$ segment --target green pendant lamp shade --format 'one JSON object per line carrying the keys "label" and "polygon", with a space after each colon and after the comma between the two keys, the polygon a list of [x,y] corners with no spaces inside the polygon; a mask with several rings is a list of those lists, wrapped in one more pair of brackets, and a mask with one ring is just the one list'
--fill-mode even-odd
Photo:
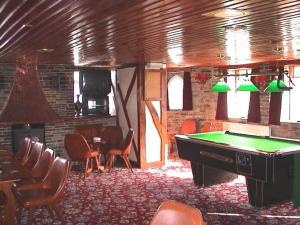
{"label": "green pendant lamp shade", "polygon": [[257,92],[260,90],[249,80],[247,81],[242,82],[238,88],[237,87],[236,91],[246,91],[253,92]]}
{"label": "green pendant lamp shade", "polygon": [[214,85],[213,84],[212,91],[215,92],[226,92],[230,91],[230,89],[228,85],[223,81],[219,81],[219,82]]}
{"label": "green pendant lamp shade", "polygon": [[[276,78],[275,80],[272,81],[265,90],[267,92],[281,92],[285,89],[284,88],[288,88],[287,87],[286,85],[281,79],[279,82],[279,87],[278,88],[277,82],[278,82]],[[279,88],[280,87],[281,87],[284,89]]]}

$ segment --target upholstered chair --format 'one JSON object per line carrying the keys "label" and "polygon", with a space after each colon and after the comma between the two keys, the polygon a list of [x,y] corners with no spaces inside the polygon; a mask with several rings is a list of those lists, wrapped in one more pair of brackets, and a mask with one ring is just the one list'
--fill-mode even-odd
{"label": "upholstered chair", "polygon": [[131,172],[133,172],[132,167],[128,158],[129,154],[130,154],[133,138],[134,132],[132,128],[130,128],[125,139],[121,148],[113,148],[109,149],[108,153],[107,167],[109,168],[109,172],[111,170],[115,156],[120,156],[126,164],[127,168],[131,170]]}
{"label": "upholstered chair", "polygon": [[193,207],[186,204],[182,203],[172,200],[167,200],[163,202],[162,202],[158,209],[149,225],[184,225],[203,225],[205,224],[203,220],[201,212],[197,209]]}
{"label": "upholstered chair", "polygon": [[100,170],[99,155],[99,154],[98,150],[96,150],[92,149],[85,139],[81,134],[75,133],[69,133],[71,134],[66,134],[64,140],[64,146],[68,155],[72,161],[83,162],[85,162],[85,169],[84,178],[85,178],[87,173],[91,172],[93,169],[93,161],[96,165],[96,167],[98,171]]}
{"label": "upholstered chair", "polygon": [[25,167],[30,170],[36,165],[44,149],[44,144],[39,142],[32,142],[31,147],[30,153],[29,153],[27,161],[24,163],[24,167]]}
{"label": "upholstered chair", "polygon": [[51,167],[55,157],[54,151],[52,149],[46,148],[42,153],[40,158],[34,167],[32,168],[31,173],[32,178],[23,179],[15,182],[13,186],[16,192],[17,191],[24,189],[26,189],[27,186],[40,181],[44,179],[48,172]]}
{"label": "upholstered chair", "polygon": [[24,165],[28,159],[29,153],[30,153],[31,143],[31,139],[28,137],[26,137],[20,141],[19,150],[16,154],[15,157],[21,164],[21,165],[25,166]]}
{"label": "upholstered chair", "polygon": [[[33,218],[31,209],[35,207],[39,207],[46,206],[49,211],[51,216],[53,216],[53,210],[61,221],[63,221],[62,215],[57,203],[60,201],[63,195],[65,186],[68,176],[70,169],[70,163],[68,160],[58,157],[56,157],[51,166],[47,174],[44,179],[40,182],[27,185],[26,189],[14,191],[15,196],[18,203],[24,208],[29,210],[29,224],[33,224]],[[19,212],[19,219],[21,218],[22,208]]]}

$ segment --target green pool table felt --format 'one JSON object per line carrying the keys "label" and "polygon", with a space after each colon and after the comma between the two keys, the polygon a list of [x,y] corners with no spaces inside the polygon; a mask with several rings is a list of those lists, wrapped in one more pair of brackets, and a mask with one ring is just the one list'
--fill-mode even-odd
{"label": "green pool table felt", "polygon": [[284,140],[265,137],[260,136],[248,135],[240,135],[235,133],[213,132],[207,133],[202,133],[187,135],[189,137],[194,139],[198,139],[202,140],[221,144],[225,144],[237,147],[249,148],[254,149],[265,152],[271,153],[283,150],[287,150],[300,149],[300,142],[298,143],[295,141]]}

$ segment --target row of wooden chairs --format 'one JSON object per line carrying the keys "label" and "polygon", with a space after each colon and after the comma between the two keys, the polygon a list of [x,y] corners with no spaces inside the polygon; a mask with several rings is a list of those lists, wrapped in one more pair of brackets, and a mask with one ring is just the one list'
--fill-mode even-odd
{"label": "row of wooden chairs", "polygon": [[[20,206],[29,210],[29,221],[31,225],[33,218],[31,208],[45,206],[49,211],[51,216],[54,216],[53,211],[54,211],[59,219],[63,221],[63,219],[57,204],[61,200],[70,169],[70,162],[63,158],[56,156],[53,150],[48,148],[44,149],[44,143],[33,142],[28,138],[24,138],[20,146],[20,150],[15,157],[22,165],[30,171],[32,177],[21,180],[15,182],[12,189],[16,199]],[[20,220],[22,212],[22,208],[19,212],[18,220]]]}

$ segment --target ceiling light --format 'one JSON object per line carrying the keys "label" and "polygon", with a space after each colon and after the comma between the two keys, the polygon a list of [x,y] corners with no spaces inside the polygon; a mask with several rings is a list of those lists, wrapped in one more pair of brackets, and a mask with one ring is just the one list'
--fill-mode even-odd
{"label": "ceiling light", "polygon": [[280,53],[284,50],[280,47],[275,47],[274,49],[273,47],[273,52],[275,52],[277,54],[282,54]]}
{"label": "ceiling light", "polygon": [[286,90],[287,87],[285,83],[281,80],[280,79],[279,84],[277,79],[274,79],[268,86],[265,90],[265,92],[281,92],[285,90]]}
{"label": "ceiling light", "polygon": [[225,26],[225,31],[236,31],[247,30],[247,26],[243,25],[239,25],[237,24],[235,25],[231,25]]}
{"label": "ceiling light", "polygon": [[30,28],[34,26],[31,24],[24,24],[23,23],[22,28]]}
{"label": "ceiling light", "polygon": [[226,92],[230,91],[230,89],[227,83],[223,81],[225,80],[221,79],[219,82],[212,86],[212,91],[215,92]]}
{"label": "ceiling light", "polygon": [[44,53],[49,53],[54,51],[54,49],[44,48],[40,49],[38,49],[37,52]]}
{"label": "ceiling light", "polygon": [[219,60],[229,60],[232,58],[229,56],[227,56],[223,54],[218,54],[217,57]]}
{"label": "ceiling light", "polygon": [[214,17],[223,18],[234,18],[248,15],[249,13],[249,12],[242,10],[232,9],[228,8],[226,9],[222,9],[211,11],[207,13],[202,14],[202,16]]}
{"label": "ceiling light", "polygon": [[260,90],[249,80],[245,80],[247,81],[242,82],[236,90],[237,91],[246,91],[253,92],[257,92]]}

